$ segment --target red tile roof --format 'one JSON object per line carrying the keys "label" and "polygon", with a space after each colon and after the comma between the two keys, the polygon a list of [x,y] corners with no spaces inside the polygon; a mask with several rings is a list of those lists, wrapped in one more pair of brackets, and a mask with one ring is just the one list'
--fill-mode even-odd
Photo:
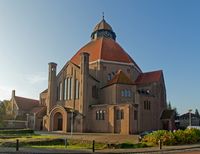
{"label": "red tile roof", "polygon": [[32,113],[36,113],[36,114],[42,111],[43,111],[43,109],[47,108],[44,106],[38,106],[31,109],[33,110],[29,111]]}
{"label": "red tile roof", "polygon": [[84,46],[72,57],[70,61],[75,64],[78,65],[80,64],[80,53],[85,52],[89,53],[90,54],[89,61],[92,62],[98,60],[115,61],[113,62],[131,63],[133,64],[141,71],[137,64],[134,61],[123,49],[117,42],[109,38],[105,38],[103,37],[95,40],[90,41],[89,43]]}
{"label": "red tile roof", "polygon": [[125,73],[121,70],[119,70],[113,78],[114,79],[110,79],[112,80],[108,81],[107,87],[108,85],[117,84],[133,84],[133,83],[129,77],[127,77]]}
{"label": "red tile roof", "polygon": [[39,101],[37,100],[27,98],[16,96],[15,95],[15,100],[17,105],[20,110],[27,110],[25,111],[30,110],[34,107],[38,106],[39,105]]}
{"label": "red tile roof", "polygon": [[162,75],[162,70],[157,71],[151,72],[141,73],[135,81],[134,83],[137,84],[144,84],[154,82],[159,81]]}

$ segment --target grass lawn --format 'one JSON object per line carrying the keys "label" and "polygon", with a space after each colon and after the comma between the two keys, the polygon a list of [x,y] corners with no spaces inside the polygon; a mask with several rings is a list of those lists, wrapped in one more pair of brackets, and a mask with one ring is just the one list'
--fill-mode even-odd
{"label": "grass lawn", "polygon": [[[9,134],[7,131],[4,135],[4,133],[0,132],[0,147],[15,147],[16,145],[16,141],[18,138],[20,147],[27,147],[40,148],[67,149],[92,149],[92,141],[90,140],[77,139],[69,138],[67,140],[67,148],[65,145],[65,139],[63,136],[59,135],[42,135],[31,133],[13,133],[13,132]],[[102,150],[100,149],[111,148],[138,148],[147,147],[147,144],[139,143],[135,143],[128,141],[129,142],[120,143],[116,143],[108,144],[108,143],[104,141],[105,142],[95,142],[95,149]]]}

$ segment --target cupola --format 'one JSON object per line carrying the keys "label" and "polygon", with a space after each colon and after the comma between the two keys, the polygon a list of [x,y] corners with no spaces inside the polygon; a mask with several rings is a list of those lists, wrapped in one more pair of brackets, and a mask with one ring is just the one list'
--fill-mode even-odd
{"label": "cupola", "polygon": [[114,31],[113,31],[111,26],[105,21],[104,16],[103,17],[103,18],[95,27],[91,35],[91,39],[94,40],[98,38],[104,37],[105,38],[110,38],[114,40],[116,39],[116,35]]}

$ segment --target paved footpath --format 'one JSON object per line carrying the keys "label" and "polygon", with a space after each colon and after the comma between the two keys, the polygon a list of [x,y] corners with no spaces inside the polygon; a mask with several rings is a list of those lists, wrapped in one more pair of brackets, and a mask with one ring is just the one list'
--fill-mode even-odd
{"label": "paved footpath", "polygon": [[[172,146],[164,146],[162,150],[158,150],[160,149],[157,147],[144,148],[132,149],[112,149],[96,150],[95,152],[96,154],[101,153],[111,153],[116,154],[114,153],[131,154],[136,154],[134,153],[143,154],[162,154],[166,153],[181,154],[181,153],[186,154],[200,154],[200,144],[192,144],[194,145],[190,145]],[[49,149],[31,148],[20,148],[18,152],[15,151],[15,148],[4,148],[0,147],[0,154],[10,154],[14,153],[19,154],[43,154],[41,153],[49,154],[54,153],[52,154],[61,153],[92,153],[92,151],[91,149],[81,150],[72,150],[66,149],[68,150],[60,149]]]}

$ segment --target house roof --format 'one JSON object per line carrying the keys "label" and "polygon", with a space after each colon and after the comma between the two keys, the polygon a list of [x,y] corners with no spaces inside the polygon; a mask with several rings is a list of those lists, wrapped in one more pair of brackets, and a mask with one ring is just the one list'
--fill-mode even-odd
{"label": "house roof", "polygon": [[174,112],[176,111],[167,109],[163,111],[160,119],[164,120],[167,119],[171,119],[174,114]]}
{"label": "house roof", "polygon": [[118,84],[133,84],[133,83],[130,78],[126,76],[126,75],[122,70],[118,70],[118,71],[113,78],[109,81],[107,85]]}
{"label": "house roof", "polygon": [[158,70],[158,71],[149,72],[143,73],[141,73],[135,81],[134,83],[137,84],[144,84],[154,82],[159,81],[162,75],[162,70]]}
{"label": "house roof", "polygon": [[40,93],[47,93],[48,91],[48,89],[45,89],[45,90]]}
{"label": "house roof", "polygon": [[[180,114],[180,118],[187,118],[185,119],[189,118],[189,115],[190,113],[189,112],[181,115]],[[191,113],[191,117],[197,117],[198,119],[198,116],[197,116],[193,113]]]}
{"label": "house roof", "polygon": [[80,65],[80,55],[82,52],[86,52],[89,53],[90,57],[89,58],[89,62],[93,62],[99,60],[109,61],[125,63],[131,64],[131,63],[135,65],[137,68],[137,69],[141,71],[137,64],[134,61],[124,50],[117,42],[112,39],[103,37],[96,39],[91,41],[80,49],[71,59],[70,61],[75,64],[78,65]]}
{"label": "house roof", "polygon": [[36,113],[36,114],[42,111],[43,111],[43,109],[47,108],[44,106],[36,106],[38,107],[33,107],[31,111],[29,112],[32,113]]}
{"label": "house roof", "polygon": [[17,105],[20,110],[30,110],[34,107],[38,106],[39,105],[39,101],[37,100],[27,98],[16,96],[14,97]]}

